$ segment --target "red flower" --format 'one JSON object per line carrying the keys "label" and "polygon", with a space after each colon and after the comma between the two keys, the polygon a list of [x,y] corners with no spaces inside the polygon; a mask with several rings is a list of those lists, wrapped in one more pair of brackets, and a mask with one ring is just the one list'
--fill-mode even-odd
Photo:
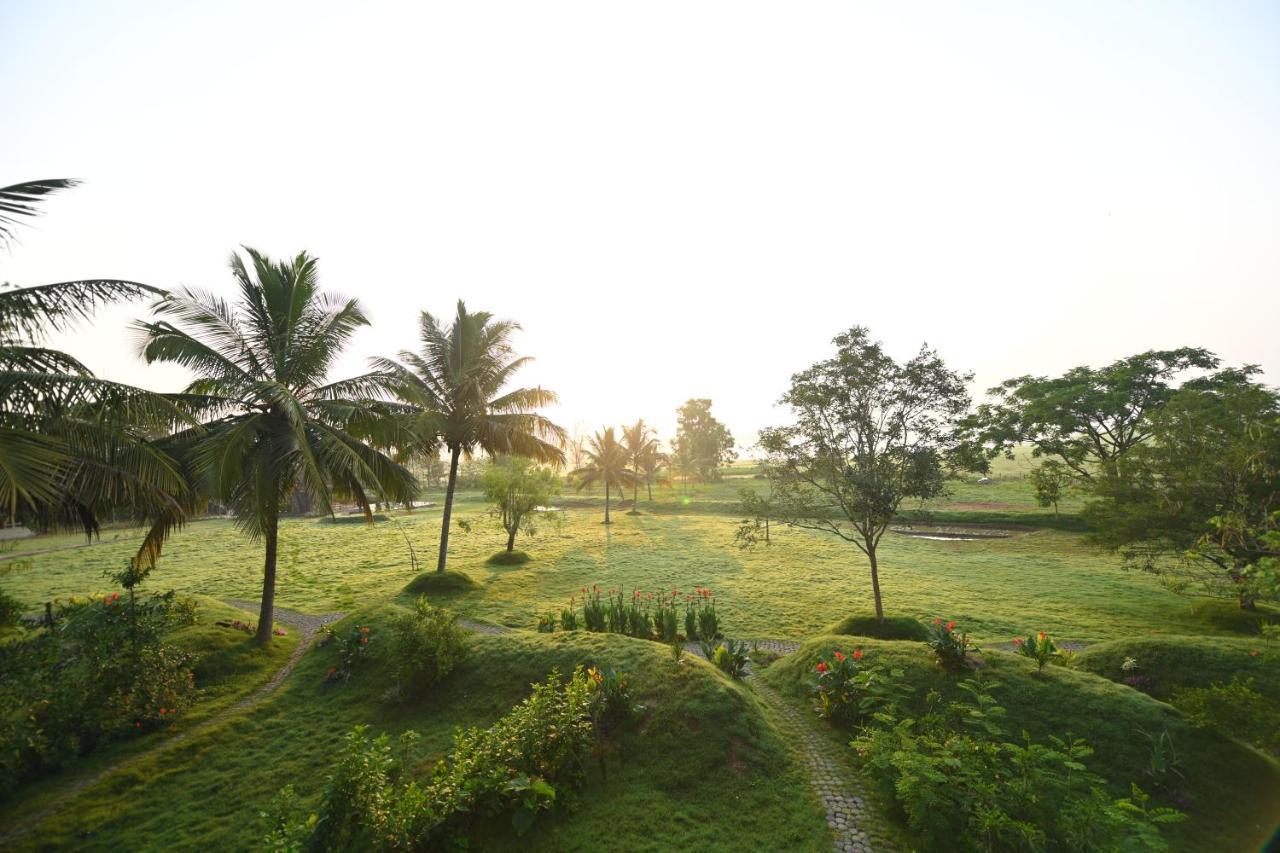
{"label": "red flower", "polygon": [[845,660],[845,655],[838,650],[834,652],[834,657],[839,661]]}
{"label": "red flower", "polygon": [[956,623],[954,620],[947,622],[947,630],[950,631],[954,630]]}
{"label": "red flower", "polygon": [[863,653],[861,649],[855,649],[853,656],[854,660],[859,660],[863,657]]}
{"label": "red flower", "polygon": [[1256,657],[1260,654],[1259,653],[1257,649],[1251,649],[1248,654],[1252,657]]}
{"label": "red flower", "polygon": [[935,626],[939,626],[942,624],[942,620],[939,618],[934,618],[936,619],[932,622]]}
{"label": "red flower", "polygon": [[1012,641],[1015,646],[1020,648],[1023,644],[1023,640],[1019,637],[1015,637]]}
{"label": "red flower", "polygon": [[821,661],[816,665],[816,670],[820,673],[824,673],[828,671],[828,666],[825,661]]}
{"label": "red flower", "polygon": [[1046,632],[1040,631],[1037,636],[1039,641],[1043,642],[1046,638]]}

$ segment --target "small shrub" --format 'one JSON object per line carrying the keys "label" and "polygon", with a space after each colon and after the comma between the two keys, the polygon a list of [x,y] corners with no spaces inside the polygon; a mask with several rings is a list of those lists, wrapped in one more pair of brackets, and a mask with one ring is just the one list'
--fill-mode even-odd
{"label": "small shrub", "polygon": [[1171,702],[1185,714],[1197,726],[1214,729],[1226,736],[1248,742],[1280,759],[1280,707],[1253,689],[1253,679],[1235,675],[1229,683],[1218,683],[1202,688],[1182,688],[1174,691]]}
{"label": "small shrub", "polygon": [[594,667],[587,669],[587,676],[593,683],[595,690],[591,708],[592,718],[600,731],[606,733],[620,724],[627,722],[643,712],[643,705],[634,704],[628,680],[611,668],[604,672]]}
{"label": "small shrub", "polygon": [[850,654],[834,649],[830,655],[821,657],[813,668],[815,674],[810,686],[817,700],[814,711],[825,719],[845,723],[858,721],[883,708],[894,707],[904,698],[903,670],[896,668],[889,671],[882,666],[866,663],[863,651],[856,647]]}
{"label": "small shrub", "polygon": [[677,640],[669,644],[672,656],[673,662],[677,664],[681,663],[684,652],[684,644],[677,639]]}
{"label": "small shrub", "polygon": [[25,608],[21,601],[0,590],[0,627],[10,627],[18,623]]}
{"label": "small shrub", "polygon": [[467,649],[465,632],[458,626],[456,616],[446,610],[432,606],[423,595],[417,599],[411,613],[396,617],[392,623],[388,645],[388,653],[401,696],[408,699],[415,698],[447,677],[466,656]]}
{"label": "small shrub", "polygon": [[327,625],[320,629],[325,636],[319,645],[333,645],[337,650],[339,663],[326,669],[324,682],[348,681],[368,657],[372,634],[369,626],[354,626],[344,634],[339,634]]}
{"label": "small shrub", "polygon": [[734,678],[741,678],[749,658],[748,648],[745,641],[739,642],[727,639],[718,643],[710,642],[706,640],[701,641],[701,648],[705,657],[718,668]]}
{"label": "small shrub", "polygon": [[586,586],[582,588],[583,598],[583,619],[586,630],[594,632],[606,632],[607,626],[606,609],[601,600],[601,594],[599,586],[593,586],[589,592]]}
{"label": "small shrub", "polygon": [[558,623],[557,617],[554,612],[548,612],[539,616],[537,627],[538,633],[550,633],[554,632]]}
{"label": "small shrub", "polygon": [[1041,631],[1034,635],[1028,635],[1025,641],[1021,638],[1014,638],[1013,643],[1018,654],[1037,662],[1038,672],[1042,672],[1046,664],[1059,655],[1058,649],[1046,632]]}
{"label": "small shrub", "polygon": [[969,668],[968,652],[977,650],[976,646],[972,645],[967,634],[955,632],[956,624],[955,620],[944,622],[940,619],[935,619],[926,642],[934,654],[936,662],[945,669],[952,672],[964,671]]}
{"label": "small shrub", "polygon": [[574,609],[574,601],[571,599],[569,606],[561,610],[559,621],[559,626],[562,631],[574,631],[578,630],[578,620],[576,611]]}

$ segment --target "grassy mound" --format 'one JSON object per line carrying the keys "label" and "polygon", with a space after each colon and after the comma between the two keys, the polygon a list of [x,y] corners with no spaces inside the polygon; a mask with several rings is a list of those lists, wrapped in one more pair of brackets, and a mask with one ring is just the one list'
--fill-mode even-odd
{"label": "grassy mound", "polygon": [[508,566],[521,565],[530,561],[530,555],[523,551],[519,550],[507,551],[503,550],[493,554],[485,561],[488,565],[501,566]]}
{"label": "grassy mound", "polygon": [[[314,806],[341,738],[355,725],[366,724],[376,732],[419,731],[423,770],[450,748],[456,727],[491,724],[530,692],[528,686],[555,668],[567,673],[578,663],[614,667],[627,675],[645,711],[636,726],[618,736],[601,766],[588,767],[586,784],[572,796],[573,804],[540,819],[526,836],[514,839],[505,820],[483,821],[471,845],[478,849],[580,850],[745,849],[830,850],[830,841],[820,807],[811,797],[805,777],[752,695],[701,660],[690,657],[676,665],[663,645],[618,636],[582,633],[482,635],[471,637],[471,655],[434,693],[413,704],[389,705],[379,699],[390,685],[389,668],[380,651],[394,605],[352,613],[336,630],[371,625],[371,658],[348,682],[324,685],[324,671],[337,662],[338,650],[329,646],[307,654],[278,697],[246,717],[179,745],[162,757],[147,758],[130,770],[128,784],[117,778],[84,792],[38,831],[42,845],[92,843],[127,849],[201,845],[214,849],[258,847],[280,788],[291,783],[307,807]],[[208,808],[215,791],[219,808]]]}
{"label": "grassy mound", "polygon": [[[368,519],[363,515],[349,515],[347,516],[325,516],[318,519],[316,523],[322,525],[337,525],[368,524]],[[389,520],[389,516],[380,513],[376,513],[372,515],[373,522],[385,522]]]}
{"label": "grassy mound", "polygon": [[[1261,640],[1212,637],[1164,636],[1119,640],[1097,644],[1082,651],[1077,658],[1079,668],[1114,681],[1122,681],[1125,676],[1138,676],[1145,679],[1140,689],[1159,699],[1168,700],[1176,689],[1186,687],[1206,687],[1212,684],[1230,682],[1235,675],[1253,679],[1255,690],[1280,704],[1280,645]],[[1122,665],[1128,657],[1137,661],[1138,667],[1131,674],[1122,671]]]}
{"label": "grassy mound", "polygon": [[[1008,727],[1012,740],[1024,729],[1041,741],[1049,735],[1084,737],[1096,751],[1086,764],[1110,783],[1116,796],[1127,795],[1131,781],[1150,789],[1145,771],[1151,759],[1151,744],[1141,732],[1157,734],[1167,729],[1184,764],[1185,801],[1176,805],[1188,814],[1188,821],[1167,829],[1165,836],[1175,851],[1258,849],[1275,828],[1274,816],[1280,813],[1280,768],[1257,753],[1209,731],[1193,728],[1177,710],[1133,689],[1086,672],[1051,666],[1037,677],[1034,663],[1011,653],[986,653],[983,674],[999,684],[992,692],[1008,710]],[[903,669],[922,710],[926,692],[935,689],[948,699],[958,698],[957,679],[934,665],[929,651],[922,644],[859,639],[867,660]],[[852,647],[849,636],[824,636],[807,641],[798,652],[766,669],[763,677],[781,691],[808,705],[808,683],[818,655]],[[842,744],[849,738],[845,735],[834,740]]]}
{"label": "grassy mound", "polygon": [[402,589],[402,593],[414,597],[421,595],[436,596],[443,596],[462,594],[477,588],[479,584],[467,574],[452,570],[442,572],[432,571],[421,573]]}
{"label": "grassy mound", "polygon": [[877,621],[873,615],[862,614],[850,616],[825,629],[824,634],[854,635],[886,640],[923,641],[928,637],[928,631],[925,625],[917,620],[909,617],[888,617],[882,622]]}
{"label": "grassy mound", "polygon": [[1192,614],[1207,626],[1218,631],[1249,635],[1260,635],[1263,625],[1280,623],[1280,611],[1260,604],[1255,610],[1243,610],[1235,602],[1216,599],[1201,599],[1192,605]]}

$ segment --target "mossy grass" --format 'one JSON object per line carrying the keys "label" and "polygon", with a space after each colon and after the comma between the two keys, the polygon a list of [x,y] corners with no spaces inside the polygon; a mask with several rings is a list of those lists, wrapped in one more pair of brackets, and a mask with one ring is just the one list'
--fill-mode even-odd
{"label": "mossy grass", "polygon": [[454,570],[447,570],[440,572],[432,570],[419,574],[403,588],[402,593],[412,598],[420,595],[435,596],[449,596],[462,594],[475,590],[479,585],[469,574]]}
{"label": "mossy grass", "polygon": [[485,560],[486,564],[494,566],[511,566],[522,565],[529,562],[532,558],[527,552],[520,550],[515,550],[509,551],[503,550],[494,553]]}
{"label": "mossy grass", "polygon": [[[1280,766],[1255,751],[1210,731],[1194,728],[1176,709],[1138,691],[1090,673],[1051,665],[1039,676],[1034,662],[1010,653],[995,651],[982,655],[981,676],[998,684],[992,692],[1007,709],[1008,739],[1016,741],[1023,730],[1041,741],[1050,735],[1082,737],[1096,750],[1086,764],[1109,782],[1115,796],[1126,796],[1133,781],[1160,799],[1147,774],[1152,746],[1142,732],[1157,735],[1167,730],[1183,763],[1185,800],[1175,804],[1189,815],[1187,821],[1164,831],[1172,849],[1182,851],[1260,849],[1275,828],[1275,816],[1280,813]],[[761,677],[807,709],[810,703],[808,684],[818,657],[837,649],[863,648],[864,660],[902,669],[915,694],[915,713],[923,711],[926,694],[933,689],[949,700],[960,699],[959,681],[966,676],[954,676],[937,667],[924,644],[832,635],[811,638],[795,653],[769,667]],[[846,743],[849,732],[833,732],[833,741]]]}
{"label": "mossy grass", "polygon": [[[1168,636],[1125,639],[1097,644],[1080,652],[1075,662],[1078,668],[1117,682],[1135,675],[1144,679],[1141,690],[1161,700],[1169,700],[1178,688],[1208,687],[1213,684],[1230,682],[1234,676],[1253,680],[1253,689],[1280,705],[1280,642],[1257,639],[1193,636]],[[1137,668],[1130,672],[1122,670],[1123,661],[1130,658],[1137,662]]]}
{"label": "mossy grass", "polygon": [[887,640],[907,640],[924,641],[928,636],[928,629],[921,621],[910,617],[886,617],[883,622],[877,620],[873,614],[854,614],[826,628],[822,633],[829,634],[855,635]]}
{"label": "mossy grass", "polygon": [[1198,599],[1192,605],[1192,614],[1205,625],[1206,629],[1244,635],[1260,635],[1264,625],[1280,624],[1280,610],[1263,604],[1258,605],[1251,609],[1241,608],[1237,602],[1219,599]]}

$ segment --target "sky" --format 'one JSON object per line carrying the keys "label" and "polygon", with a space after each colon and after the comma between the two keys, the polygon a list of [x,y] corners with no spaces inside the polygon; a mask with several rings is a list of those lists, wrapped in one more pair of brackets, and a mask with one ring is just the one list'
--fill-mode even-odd
{"label": "sky", "polygon": [[[1056,373],[1154,348],[1208,346],[1230,363],[1260,363],[1273,384],[1280,371],[1280,3],[856,3],[658,2],[632,3],[22,2],[0,2],[0,185],[36,178],[75,177],[85,184],[56,198],[0,259],[0,280],[20,285],[105,276],[233,293],[227,259],[242,244],[276,255],[314,254],[326,289],[360,298],[372,318],[338,366],[344,376],[365,370],[367,358],[415,347],[418,311],[450,315],[457,299],[522,323],[517,349],[536,358],[522,378],[560,393],[556,421],[577,431],[644,418],[669,440],[682,401],[705,396],[744,448],[760,427],[787,421],[777,402],[791,375],[830,353],[837,332],[862,324],[902,359],[928,341],[955,369],[974,372],[974,395],[1012,375]],[[111,309],[60,343],[102,375],[166,391],[182,387],[181,369],[141,364],[129,320],[146,314],[137,304]]]}

